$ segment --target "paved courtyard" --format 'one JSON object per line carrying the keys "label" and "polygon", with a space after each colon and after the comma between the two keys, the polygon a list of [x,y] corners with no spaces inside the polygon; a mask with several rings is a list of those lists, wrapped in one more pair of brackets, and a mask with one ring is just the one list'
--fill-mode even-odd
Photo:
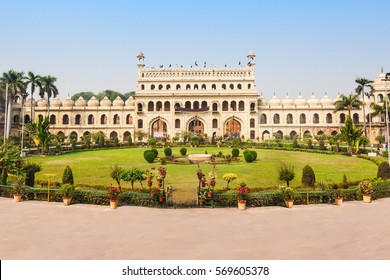
{"label": "paved courtyard", "polygon": [[346,203],[341,207],[325,205],[294,206],[293,210],[280,207],[251,208],[241,212],[234,208],[220,209],[158,209],[124,206],[114,210],[107,206],[85,205],[77,204],[66,207],[59,203],[28,201],[14,203],[12,199],[0,198],[0,259],[169,259],[390,259],[390,199],[381,199],[369,204],[355,201]]}

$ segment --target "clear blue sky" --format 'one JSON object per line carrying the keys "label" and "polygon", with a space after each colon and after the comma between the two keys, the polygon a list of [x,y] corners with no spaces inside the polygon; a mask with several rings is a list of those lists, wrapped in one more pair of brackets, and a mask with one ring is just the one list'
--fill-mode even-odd
{"label": "clear blue sky", "polygon": [[18,1],[0,0],[0,23],[2,27],[0,49],[0,73],[12,69],[26,72],[30,70],[41,75],[51,74],[57,77],[61,98],[82,91],[98,92],[109,89],[125,92],[136,90],[136,55],[141,50],[145,53],[147,66],[178,64],[189,68],[196,60],[200,66],[205,61],[216,66],[237,66],[239,61],[245,63],[247,53],[251,50],[256,53],[256,83],[258,91],[270,98],[274,92],[281,98],[288,92],[291,97],[297,97],[300,91],[307,98],[313,92],[320,98],[326,92],[333,98],[338,92],[347,93],[354,90],[356,77],[376,78],[382,66],[385,72],[390,72],[390,1],[337,1],[333,0],[315,1],[207,1],[203,0],[185,1],[115,1],[62,1],[24,0]]}

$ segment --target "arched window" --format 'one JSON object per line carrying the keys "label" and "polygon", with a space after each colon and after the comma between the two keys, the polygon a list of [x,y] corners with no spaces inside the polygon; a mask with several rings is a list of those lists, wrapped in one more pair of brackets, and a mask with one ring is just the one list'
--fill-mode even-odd
{"label": "arched window", "polygon": [[234,85],[233,84],[229,84],[231,85],[229,86],[232,91],[234,89]]}
{"label": "arched window", "polygon": [[201,89],[204,90],[206,90],[206,84],[202,84],[202,85]]}
{"label": "arched window", "polygon": [[74,140],[77,141],[78,137],[78,135],[74,130],[72,133],[71,131],[69,138]]}
{"label": "arched window", "polygon": [[68,125],[69,123],[69,117],[66,113],[64,116],[63,114],[62,123],[64,125]]}
{"label": "arched window", "polygon": [[305,114],[301,114],[300,117],[300,124],[306,124],[306,115]]}
{"label": "arched window", "polygon": [[267,124],[267,118],[266,114],[261,114],[260,119],[260,123],[263,124]]}
{"label": "arched window", "polygon": [[242,89],[242,85],[240,84],[238,84],[237,87],[240,91]]}
{"label": "arched window", "polygon": [[252,118],[250,120],[250,128],[255,128],[255,120],[256,119]]}
{"label": "arched window", "polygon": [[164,89],[163,88],[163,85],[161,83],[158,88],[160,90]]}
{"label": "arched window", "polygon": [[256,110],[256,104],[253,102],[251,102],[250,105],[250,111],[253,112]]}
{"label": "arched window", "polygon": [[331,135],[334,136],[338,134],[338,132],[334,130],[335,131],[332,131]]}
{"label": "arched window", "polygon": [[193,109],[199,109],[199,102],[198,101],[194,101],[193,104]]}
{"label": "arched window", "polygon": [[39,121],[43,122],[41,121],[43,121],[43,117],[40,113],[38,116]]}
{"label": "arched window", "polygon": [[176,86],[176,90],[181,90],[181,88],[180,84],[177,84]]}
{"label": "arched window", "polygon": [[50,118],[50,124],[56,124],[56,116],[55,115],[51,115]]}
{"label": "arched window", "polygon": [[145,85],[143,83],[141,86],[141,90],[145,90]]}
{"label": "arched window", "polygon": [[207,101],[202,101],[201,106],[201,108],[207,108],[208,106]]}
{"label": "arched window", "polygon": [[118,138],[118,136],[117,132],[113,131],[110,133],[110,140],[114,140],[114,139]]}
{"label": "arched window", "polygon": [[356,124],[360,123],[359,122],[359,114],[358,113],[354,113],[353,116],[353,122]]}
{"label": "arched window", "polygon": [[236,111],[237,109],[236,101],[231,101],[231,103],[230,107],[232,111]]}
{"label": "arched window", "polygon": [[181,104],[177,102],[176,102],[174,106],[176,112],[181,106]]}
{"label": "arched window", "polygon": [[29,123],[30,121],[30,116],[29,115],[25,115],[24,120],[25,123]]}
{"label": "arched window", "polygon": [[15,123],[19,123],[19,116],[17,115],[15,115],[13,119],[14,124]]}
{"label": "arched window", "polygon": [[154,111],[154,102],[150,101],[148,103],[148,111]]}
{"label": "arched window", "polygon": [[88,124],[94,124],[94,117],[92,114],[88,116]]}
{"label": "arched window", "polygon": [[377,102],[380,103],[384,102],[383,101],[383,95],[382,94],[378,94],[377,98]]}
{"label": "arched window", "polygon": [[166,85],[166,90],[170,90],[171,89],[171,85],[169,84]]}
{"label": "arched window", "polygon": [[164,111],[170,111],[170,102],[169,101],[165,101],[164,104]]}
{"label": "arched window", "polygon": [[251,84],[248,84],[248,89],[251,89]]}
{"label": "arched window", "polygon": [[238,107],[239,111],[244,111],[245,109],[244,101],[240,100],[242,101],[239,101],[239,103]]}
{"label": "arched window", "polygon": [[316,112],[313,116],[313,122],[314,124],[318,124],[319,122],[319,116]]}
{"label": "arched window", "polygon": [[133,123],[133,116],[132,118],[131,114],[128,114],[126,117],[126,124],[132,125]]}
{"label": "arched window", "polygon": [[155,89],[155,85],[153,83],[151,86],[151,90],[154,90]]}
{"label": "arched window", "polygon": [[331,124],[333,122],[332,118],[332,114],[330,113],[329,112],[326,116],[326,122],[327,124]]}
{"label": "arched window", "polygon": [[186,86],[186,90],[190,90],[191,88],[190,84],[187,84]]}
{"label": "arched window", "polygon": [[222,89],[225,90],[226,90],[226,84],[222,84]]}
{"label": "arched window", "polygon": [[293,115],[292,114],[288,114],[286,118],[286,119],[287,124],[292,124],[293,122]]}
{"label": "arched window", "polygon": [[127,132],[124,132],[123,137],[123,141],[129,141],[129,138],[131,138],[131,133],[129,131],[125,131]]}
{"label": "arched window", "polygon": [[213,103],[212,106],[212,110],[213,112],[217,112],[218,110],[218,104],[217,103]]}
{"label": "arched window", "polygon": [[346,117],[344,113],[341,113],[340,116],[340,122],[341,124],[345,123]]}
{"label": "arched window", "polygon": [[143,128],[143,121],[144,120],[140,119],[138,121],[138,128],[141,129]]}
{"label": "arched window", "polygon": [[175,128],[181,129],[180,128],[180,119],[175,119]]}
{"label": "arched window", "polygon": [[187,109],[191,109],[191,102],[190,101],[186,101],[185,104],[185,108]]}
{"label": "arched window", "polygon": [[250,132],[250,139],[253,139],[251,140],[255,139],[255,132],[256,131],[252,130]]}
{"label": "arched window", "polygon": [[199,88],[198,84],[195,84],[194,86],[194,90],[198,90]]}
{"label": "arched window", "polygon": [[142,112],[143,110],[143,105],[140,103],[138,103],[137,106],[137,110],[138,112]]}
{"label": "arched window", "polygon": [[218,120],[214,118],[212,121],[212,128],[218,128]]}
{"label": "arched window", "polygon": [[156,110],[157,112],[162,111],[162,103],[163,102],[159,101],[157,102],[156,103]]}
{"label": "arched window", "polygon": [[107,117],[104,113],[102,116],[101,114],[100,123],[101,124],[107,124]]}
{"label": "arched window", "polygon": [[228,111],[228,102],[227,101],[223,101],[222,104],[222,111]]}
{"label": "arched window", "polygon": [[211,88],[212,90],[216,90],[216,84],[212,84]]}
{"label": "arched window", "polygon": [[75,124],[77,125],[81,125],[81,115],[79,114],[78,113],[75,117]]}
{"label": "arched window", "polygon": [[273,117],[273,120],[274,124],[279,124],[280,122],[280,118],[279,114],[275,114]]}
{"label": "arched window", "polygon": [[113,124],[118,125],[116,124],[120,124],[120,118],[118,114],[115,114],[113,120]]}

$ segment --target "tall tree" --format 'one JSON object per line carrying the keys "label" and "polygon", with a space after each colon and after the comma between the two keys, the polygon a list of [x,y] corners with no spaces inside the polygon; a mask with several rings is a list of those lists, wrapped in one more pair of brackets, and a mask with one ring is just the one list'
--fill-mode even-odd
{"label": "tall tree", "polygon": [[352,93],[347,96],[343,95],[340,96],[340,99],[333,103],[335,104],[333,104],[335,107],[334,112],[345,110],[348,110],[348,115],[351,115],[351,110],[354,109],[359,109],[362,104],[362,102],[359,98],[358,94],[352,94]]}
{"label": "tall tree", "polygon": [[43,98],[46,92],[48,104],[47,116],[51,115],[50,114],[50,99],[51,97],[55,98],[59,93],[59,92],[55,84],[55,83],[57,80],[57,78],[49,75],[48,76],[44,76],[40,78],[41,82],[40,94],[41,98]]}
{"label": "tall tree", "polygon": [[[17,72],[13,70],[9,70],[8,72],[4,72],[2,77],[0,79],[1,86],[5,88],[7,104],[5,104],[6,116],[5,138],[8,139],[10,135],[11,131],[12,117],[12,107],[14,98],[18,92],[23,92],[26,90],[26,86],[23,81],[23,77],[24,73],[22,72]],[[8,91],[7,89],[8,86]]]}
{"label": "tall tree", "polygon": [[363,78],[357,78],[355,81],[358,85],[355,90],[356,93],[361,95],[362,99],[362,104],[363,120],[363,127],[364,135],[367,136],[366,123],[365,105],[365,101],[364,100],[365,94],[364,92],[365,88],[369,88],[371,93],[373,89],[373,88],[371,84],[373,81]]}
{"label": "tall tree", "polygon": [[32,123],[34,119],[33,110],[33,97],[35,90],[36,87],[39,87],[40,90],[41,86],[41,78],[39,75],[35,75],[33,72],[29,71],[27,76],[25,77],[26,83],[26,85],[30,85],[31,92],[30,95],[31,102],[30,109],[30,120]]}
{"label": "tall tree", "polygon": [[349,148],[349,152],[352,154],[357,152],[359,145],[359,141],[363,133],[363,131],[361,128],[357,129],[352,120],[350,115],[348,115],[346,119],[345,125],[340,129],[341,136],[347,143]]}

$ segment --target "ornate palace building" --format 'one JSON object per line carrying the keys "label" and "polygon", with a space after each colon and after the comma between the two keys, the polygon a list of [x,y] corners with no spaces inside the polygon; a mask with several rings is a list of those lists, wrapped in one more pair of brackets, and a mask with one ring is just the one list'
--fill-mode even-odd
{"label": "ornate palace building", "polygon": [[[95,98],[86,101],[81,97],[74,102],[69,97],[63,101],[56,98],[51,101],[50,112],[51,132],[55,134],[74,135],[79,140],[84,135],[102,131],[111,139],[117,138],[121,141],[125,141],[130,137],[134,138],[135,131],[142,130],[152,137],[160,138],[165,137],[170,141],[175,136],[179,137],[183,131],[189,131],[194,135],[206,135],[215,139],[220,136],[227,138],[239,137],[259,141],[272,138],[275,133],[292,136],[297,135],[301,137],[305,134],[315,136],[321,134],[337,134],[345,121],[347,111],[334,112],[334,103],[338,97],[333,99],[326,95],[319,99],[313,94],[307,101],[300,95],[294,100],[287,95],[281,100],[275,96],[268,100],[257,91],[254,77],[255,67],[255,54],[251,51],[247,56],[247,63],[237,68],[197,67],[186,69],[178,66],[174,67],[153,69],[145,66],[145,56],[140,52],[138,56],[138,82],[135,96],[125,101],[119,98],[111,102],[107,97],[100,101]],[[374,94],[366,103],[366,113],[370,112],[369,102],[382,103],[385,95],[385,74],[381,73],[373,82]],[[42,98],[37,102],[28,98],[24,112],[25,121],[29,121],[31,101],[33,104],[33,115],[42,117],[47,114],[48,101]],[[379,117],[372,118],[373,138],[382,133],[385,121]],[[17,128],[22,116],[19,97],[15,101],[13,121]],[[363,120],[362,109],[351,111],[353,121],[360,125]]]}

